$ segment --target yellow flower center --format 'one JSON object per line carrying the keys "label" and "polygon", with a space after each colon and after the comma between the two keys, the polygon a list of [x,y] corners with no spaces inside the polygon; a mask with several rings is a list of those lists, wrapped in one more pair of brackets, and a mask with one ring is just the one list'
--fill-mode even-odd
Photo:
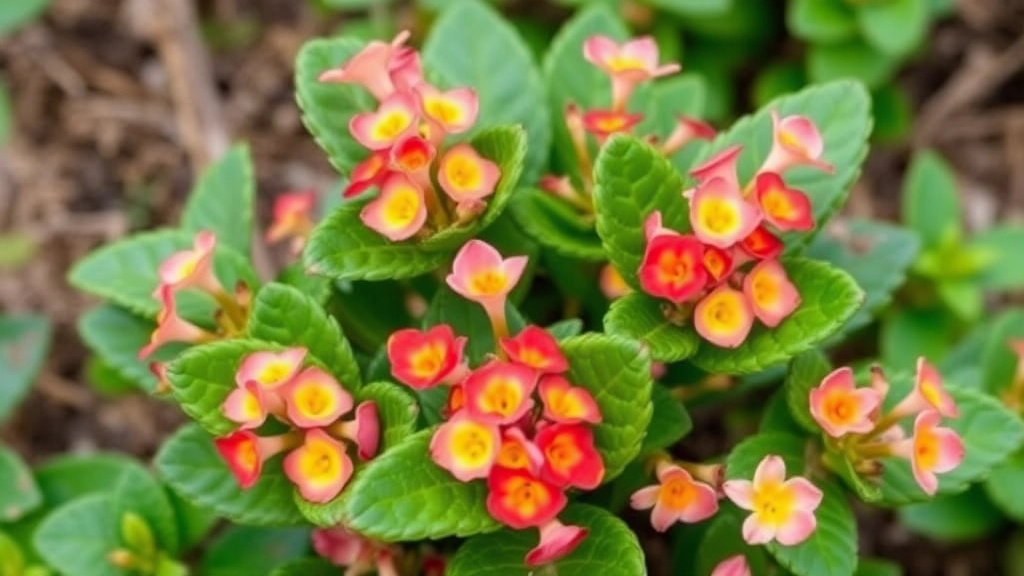
{"label": "yellow flower center", "polygon": [[425,113],[442,124],[451,124],[459,122],[463,118],[462,108],[455,103],[442,97],[427,98],[424,104]]}
{"label": "yellow flower center", "polygon": [[493,438],[483,427],[475,423],[467,422],[454,431],[450,443],[452,453],[463,466],[470,467],[475,467],[485,464],[493,448]]}
{"label": "yellow flower center", "polygon": [[523,401],[522,389],[517,381],[497,376],[491,378],[486,385],[480,399],[480,407],[487,413],[508,417],[514,414],[520,407]]}
{"label": "yellow flower center", "polygon": [[702,202],[699,211],[700,217],[700,221],[703,227],[710,232],[717,235],[723,235],[732,231],[738,226],[740,218],[737,208],[730,202],[717,199],[710,199]]}
{"label": "yellow flower center", "polygon": [[501,270],[495,269],[490,269],[478,273],[472,276],[469,283],[469,287],[473,294],[477,296],[498,296],[506,290],[508,280],[506,275]]}
{"label": "yellow flower center", "polygon": [[477,188],[481,185],[482,177],[482,171],[479,163],[476,159],[464,154],[456,154],[448,158],[444,168],[447,179],[459,190],[473,190]]}
{"label": "yellow flower center", "polygon": [[421,199],[418,193],[412,187],[404,186],[392,192],[384,209],[384,218],[393,228],[401,228],[409,225],[416,217],[421,206]]}
{"label": "yellow flower center", "polygon": [[762,523],[773,525],[777,527],[787,522],[794,512],[796,501],[793,491],[780,482],[759,486],[754,495],[753,502],[754,512]]}
{"label": "yellow flower center", "polygon": [[396,110],[384,114],[379,116],[373,128],[373,135],[374,139],[381,141],[393,140],[403,133],[410,125],[412,121],[412,117],[407,112]]}

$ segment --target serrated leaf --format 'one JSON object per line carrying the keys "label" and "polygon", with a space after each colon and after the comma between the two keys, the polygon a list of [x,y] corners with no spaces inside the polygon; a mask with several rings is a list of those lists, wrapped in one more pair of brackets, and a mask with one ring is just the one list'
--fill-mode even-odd
{"label": "serrated leaf", "polygon": [[129,572],[114,567],[107,559],[107,555],[121,546],[119,533],[120,519],[112,504],[112,496],[108,494],[93,494],[82,497],[62,506],[49,515],[38,528],[34,537],[34,545],[48,564],[66,576],[129,576]]}
{"label": "serrated leaf", "polygon": [[630,136],[616,135],[609,139],[599,154],[594,168],[596,184],[594,195],[597,219],[596,228],[609,259],[628,284],[635,289],[639,288],[637,275],[646,244],[643,228],[644,221],[655,210],[661,211],[663,225],[674,230],[687,231],[689,227],[687,204],[681,195],[684,185],[683,180],[669,161],[651,146]]}
{"label": "serrated leaf", "polygon": [[[69,282],[78,289],[111,301],[145,318],[155,319],[161,306],[159,301],[151,295],[158,284],[158,267],[173,252],[192,248],[192,236],[178,230],[160,230],[136,235],[98,249],[76,263],[68,275]],[[232,287],[239,281],[245,281],[252,290],[259,286],[259,282],[247,259],[227,246],[219,246],[215,251],[214,264],[216,275],[225,287]],[[212,318],[213,300],[191,290],[177,295],[178,313],[189,319]]]}
{"label": "serrated leaf", "polygon": [[801,296],[801,305],[773,330],[760,325],[755,326],[744,343],[734,349],[720,348],[703,341],[689,361],[707,372],[741,374],[753,373],[782,362],[812,348],[839,330],[863,304],[864,294],[853,279],[845,272],[816,261],[804,259],[792,259],[783,262],[786,272]]}
{"label": "serrated leaf", "polygon": [[16,521],[43,504],[43,497],[28,467],[18,454],[12,450],[0,444],[0,523],[8,523]]}
{"label": "serrated leaf", "polygon": [[325,277],[307,273],[301,262],[296,262],[282,270],[276,279],[277,282],[294,287],[308,296],[321,305],[326,304],[331,294],[331,281]]}
{"label": "serrated leaf", "polygon": [[905,283],[907,272],[917,257],[920,250],[920,242],[916,234],[909,230],[895,225],[869,220],[853,219],[843,223],[844,233],[834,235],[827,232],[817,236],[804,253],[807,257],[825,261],[849,273],[865,293],[865,303],[833,339],[869,324],[876,312],[891,302],[894,292]]}
{"label": "serrated leaf", "polygon": [[567,338],[579,335],[583,329],[583,322],[577,318],[569,318],[553,323],[544,329],[557,340],[561,341]]}
{"label": "serrated leaf", "polygon": [[662,385],[653,383],[651,396],[653,409],[651,420],[644,437],[641,449],[641,454],[645,454],[670,447],[688,434],[693,429],[693,422],[682,402],[675,398],[669,389]]}
{"label": "serrated leaf", "polygon": [[1001,225],[982,231],[970,240],[970,247],[979,253],[979,257],[990,263],[978,274],[977,283],[989,290],[1017,290],[1024,287],[1024,267],[1019,265],[1019,248],[1024,245],[1024,226],[1016,225]]}
{"label": "serrated leaf", "polygon": [[[199,565],[203,576],[244,576],[265,575],[271,567],[287,561],[299,559],[307,553],[310,545],[310,531],[307,527],[285,528],[238,526],[231,526],[210,543],[203,556]],[[335,567],[331,576],[337,576],[339,568]],[[312,576],[316,572],[308,573],[304,572],[301,576]]]}
{"label": "serrated leaf", "polygon": [[304,520],[292,499],[293,486],[283,473],[279,457],[265,463],[260,479],[249,490],[242,490],[217,452],[211,436],[198,425],[190,424],[181,428],[164,443],[154,461],[160,477],[177,493],[196,505],[214,510],[220,515],[237,523],[260,526],[285,526],[302,524]]}
{"label": "serrated leaf", "polygon": [[997,530],[1005,524],[1006,519],[987,497],[980,487],[975,486],[965,492],[899,508],[899,521],[911,531],[934,540],[946,542],[962,542],[975,541]]}
{"label": "serrated leaf", "polygon": [[529,143],[522,178],[526,184],[535,183],[546,163],[551,140],[550,118],[545,103],[544,85],[528,48],[515,30],[496,11],[480,2],[457,2],[449,4],[434,23],[422,51],[423,63],[438,75],[447,87],[469,86],[476,90],[480,105],[476,127],[481,129],[500,124],[521,124],[525,129]]}
{"label": "serrated leaf", "polygon": [[595,399],[602,415],[602,422],[594,428],[595,444],[604,461],[606,472],[603,482],[607,482],[616,477],[632,459],[639,454],[644,436],[652,418],[650,358],[639,343],[633,340],[605,334],[590,333],[564,340],[560,345],[571,367],[565,378],[576,385],[587,389]]}
{"label": "serrated leaf", "polygon": [[665,316],[658,301],[641,293],[634,292],[614,301],[604,319],[605,330],[613,334],[622,334],[643,342],[650,348],[652,358],[657,361],[672,362],[683,360],[692,356],[700,345],[700,340],[696,333],[671,323]]}
{"label": "serrated leaf", "polygon": [[929,24],[929,9],[928,0],[889,0],[885,2],[868,2],[857,6],[856,14],[861,33],[868,43],[881,52],[894,57],[904,57],[921,45],[926,37]]}
{"label": "serrated leaf", "polygon": [[303,45],[296,58],[294,79],[298,105],[302,112],[302,122],[325,152],[332,165],[344,175],[348,175],[353,167],[369,154],[350,134],[348,128],[351,117],[357,113],[373,109],[374,101],[369,93],[353,84],[324,83],[318,82],[318,76],[323,72],[343,64],[363,47],[361,42],[347,38],[310,40]]}
{"label": "serrated leaf", "polygon": [[40,316],[0,316],[0,422],[7,418],[25,396],[32,385],[43,364],[50,345],[52,329],[49,320]]}
{"label": "serrated leaf", "polygon": [[[821,504],[816,510],[817,528],[809,538],[797,545],[785,546],[773,541],[765,546],[778,562],[797,576],[818,576],[824,574],[839,576],[849,576],[854,573],[857,563],[857,531],[854,516],[841,490],[832,482],[825,482],[815,479],[814,484],[825,494]],[[729,479],[751,479],[758,465],[767,454],[781,455],[786,464],[787,476],[805,475],[804,439],[786,434],[768,433],[749,437],[734,448],[726,461],[726,474]]]}
{"label": "serrated leaf", "polygon": [[934,248],[940,246],[946,238],[962,235],[961,214],[958,183],[951,168],[937,153],[930,151],[920,151],[912,159],[902,189],[902,214],[904,222],[920,235],[925,248]]}
{"label": "serrated leaf", "polygon": [[429,445],[434,429],[425,429],[411,436],[399,445],[370,462],[353,480],[344,502],[343,515],[346,525],[363,535],[386,542],[442,538],[450,536],[462,537],[495,530],[500,526],[488,513],[485,506],[487,490],[485,484],[480,481],[465,483],[456,479],[447,471],[437,466],[430,458]]}
{"label": "serrated leaf", "polygon": [[941,308],[905,308],[896,310],[891,314],[886,316],[882,322],[879,337],[880,356],[883,364],[887,369],[895,371],[909,371],[914,370],[917,357],[923,356],[933,361],[941,359],[949,348],[956,329],[955,320]]}
{"label": "serrated leaf", "polygon": [[208,229],[216,234],[219,243],[230,247],[243,255],[249,255],[253,229],[253,219],[255,188],[255,178],[250,154],[247,145],[236,145],[203,171],[191,193],[182,215],[181,227],[190,234]]}
{"label": "serrated leaf", "polygon": [[[138,467],[132,467],[126,469],[120,476],[116,485],[112,486],[111,505],[118,515],[118,526],[122,526],[122,516],[129,511],[140,516],[157,539],[158,549],[175,555],[180,545],[176,522],[175,513],[162,485],[147,471]],[[120,538],[125,539],[123,533]]]}
{"label": "serrated leaf", "polygon": [[1014,382],[1019,362],[1019,357],[1010,346],[1010,342],[1016,340],[1024,340],[1024,310],[1010,310],[996,318],[987,328],[986,342],[979,357],[972,358],[973,363],[979,361],[982,370],[981,389],[997,397],[1006,392]]}
{"label": "serrated leaf", "polygon": [[303,346],[330,371],[349,392],[356,392],[362,384],[359,368],[350,345],[337,323],[313,298],[296,289],[283,284],[271,283],[261,289],[254,300],[248,326],[248,333],[250,337],[288,347]]}
{"label": "serrated leaf", "polygon": [[[942,425],[956,431],[964,441],[965,457],[960,466],[948,473],[939,475],[938,495],[963,492],[969,484],[985,477],[994,468],[1019,450],[1024,440],[1024,422],[995,399],[977,390],[962,388],[947,384],[946,388],[960,409],[960,418],[944,420]],[[884,461],[885,468],[881,480],[884,504],[895,506],[929,499],[914,481],[909,462],[899,459],[891,458]],[[912,387],[911,377],[889,378],[892,388],[889,398],[902,398]]]}
{"label": "serrated leaf", "polygon": [[147,392],[154,392],[158,380],[148,367],[148,362],[171,360],[187,346],[182,344],[170,344],[162,347],[145,361],[138,359],[138,353],[148,342],[155,325],[152,321],[140,317],[120,307],[110,304],[103,304],[90,310],[78,319],[78,331],[86,345],[121,377],[131,382],[137,387]]}
{"label": "serrated leaf", "polygon": [[270,576],[337,576],[338,571],[338,567],[321,558],[308,558],[290,562],[276,568],[271,572]]}
{"label": "serrated leaf", "polygon": [[[849,190],[858,177],[868,150],[867,140],[871,133],[870,96],[861,84],[847,80],[812,86],[795,94],[779,97],[754,114],[740,119],[728,130],[720,134],[698,158],[697,164],[732,145],[743,144],[743,150],[736,165],[741,183],[749,181],[766,158],[771,148],[772,136],[771,110],[783,117],[795,114],[805,116],[812,120],[820,131],[824,146],[822,158],[835,167],[835,172],[831,174],[807,167],[794,168],[786,172],[786,184],[806,193],[811,202],[817,230],[821,229],[833,214],[845,203]],[[787,245],[801,245],[811,240],[813,234],[786,234]]]}
{"label": "serrated leaf", "polygon": [[518,191],[510,206],[510,211],[524,231],[539,243],[546,247],[557,251],[565,255],[591,261],[605,260],[605,252],[593,226],[580,211],[563,200],[549,193],[536,189],[529,188]]}
{"label": "serrated leaf", "polygon": [[857,35],[857,17],[850,5],[842,0],[796,0],[788,4],[786,11],[786,25],[794,36],[812,43],[832,43],[850,39]]}
{"label": "serrated leaf", "polygon": [[879,88],[889,81],[899,66],[900,60],[880,53],[869,46],[862,39],[858,38],[839,43],[815,43],[810,46],[807,53],[807,71],[810,82],[821,83],[851,78],[861,81],[870,89]]}
{"label": "serrated leaf", "polygon": [[[383,347],[391,333],[412,324],[413,320],[407,307],[398,305],[381,307],[377,305],[380,301],[405,302],[408,287],[397,281],[370,282],[356,281],[338,287],[337,305],[333,311],[343,328],[346,335],[355,347],[365,350],[378,350]],[[375,377],[370,374],[364,374],[368,380]]]}
{"label": "serrated leaf", "polygon": [[809,402],[810,391],[819,386],[824,378],[832,369],[830,362],[820,351],[812,350],[796,356],[791,361],[784,385],[787,403],[790,412],[794,419],[807,431],[813,433],[820,433],[821,429],[810,413]]}
{"label": "serrated leaf", "polygon": [[[552,563],[552,571],[560,576],[592,576],[596,573],[619,574],[646,574],[644,556],[636,535],[625,523],[605,510],[584,504],[572,504],[559,516],[563,523],[589,528],[589,534],[572,553]],[[447,568],[446,576],[527,576],[536,572],[525,566],[525,557],[528,551],[538,544],[536,530],[512,530],[507,528],[500,531],[471,538],[459,548]]]}

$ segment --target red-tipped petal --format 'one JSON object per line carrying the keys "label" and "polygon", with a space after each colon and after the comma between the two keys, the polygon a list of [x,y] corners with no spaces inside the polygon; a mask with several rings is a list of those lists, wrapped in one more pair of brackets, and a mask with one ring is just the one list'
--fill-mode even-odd
{"label": "red-tipped petal", "polygon": [[722,282],[730,276],[735,268],[735,260],[730,252],[711,245],[705,245],[703,256],[703,264],[708,276],[708,282],[712,285],[717,285]]}
{"label": "red-tipped petal", "polygon": [[415,129],[418,117],[418,105],[414,98],[408,93],[394,93],[381,102],[376,111],[357,114],[353,116],[349,124],[349,129],[352,135],[361,145],[371,150],[384,150],[389,148],[405,135]]}
{"label": "red-tipped petal", "polygon": [[540,527],[540,543],[528,552],[525,559],[527,566],[539,566],[553,562],[572,553],[576,548],[587,536],[589,532],[587,528],[570,525],[563,525],[555,519]]}
{"label": "red-tipped petal", "polygon": [[528,367],[495,359],[480,367],[467,377],[463,384],[465,396],[466,409],[473,418],[496,424],[511,424],[523,417],[533,406],[532,394],[537,382],[537,372]]}
{"label": "red-tipped petal", "polygon": [[408,175],[420,174],[428,169],[435,156],[435,149],[432,144],[420,136],[413,134],[402,137],[390,150],[390,163],[393,168]]}
{"label": "red-tipped petal", "polygon": [[487,505],[489,513],[500,522],[514,529],[523,529],[542,525],[552,520],[560,513],[567,503],[567,498],[562,490],[542,480],[524,469],[510,469],[495,467],[490,474],[487,482],[489,490]]}
{"label": "red-tipped petal", "polygon": [[600,409],[590,392],[584,388],[573,386],[563,377],[559,375],[550,375],[542,378],[539,384],[538,389],[544,408],[543,416],[551,421],[567,423],[586,422],[593,424],[599,424],[602,420]]}
{"label": "red-tipped petal", "polygon": [[581,424],[552,424],[541,429],[536,436],[536,443],[545,456],[545,460],[541,477],[557,486],[571,486],[587,490],[597,488],[604,476],[605,468],[602,458],[594,446],[592,433],[589,427]]}
{"label": "red-tipped petal", "polygon": [[688,235],[662,234],[655,236],[648,242],[638,275],[642,290],[650,295],[668,300],[677,304],[687,301],[702,292],[707,280],[707,273],[703,264],[703,245],[696,237]]}
{"label": "red-tipped petal", "polygon": [[628,133],[643,120],[643,115],[609,110],[591,110],[584,113],[583,120],[585,130],[601,138],[617,133]]}
{"label": "red-tipped petal", "polygon": [[399,381],[413,388],[420,390],[431,388],[441,383],[460,364],[466,340],[463,336],[456,338],[453,329],[445,323],[423,331],[408,329],[399,330],[390,336],[387,343],[387,352],[391,367],[391,373]]}
{"label": "red-tipped petal", "polygon": [[247,430],[242,430],[214,440],[215,447],[242,488],[247,489],[253,486],[258,480],[261,474],[263,463],[285,448],[286,444],[283,437],[276,437],[262,438]]}
{"label": "red-tipped petal", "polygon": [[369,188],[380,184],[387,177],[390,155],[390,151],[385,149],[373,153],[354,168],[350,176],[350,183],[343,192],[343,198],[354,198]]}
{"label": "red-tipped petal", "polygon": [[426,84],[421,84],[415,88],[423,114],[443,130],[448,133],[460,133],[470,129],[477,119],[479,107],[478,97],[474,89],[468,88],[459,88],[443,92]]}
{"label": "red-tipped petal", "polygon": [[292,379],[299,372],[305,359],[307,352],[305,348],[298,347],[288,349],[281,352],[255,352],[248,355],[243,359],[235,375],[235,382],[239,387],[243,387],[249,382],[255,382],[267,389],[273,389],[283,385]]}
{"label": "red-tipped petal", "polygon": [[753,258],[760,260],[776,258],[782,253],[784,246],[780,239],[767,230],[763,225],[757,227],[745,238],[739,243],[741,250]]}
{"label": "red-tipped petal", "polygon": [[356,407],[354,424],[356,429],[353,440],[356,442],[358,455],[362,460],[369,460],[375,457],[379,450],[381,431],[379,414],[376,403],[372,401],[364,401]]}
{"label": "red-tipped petal", "polygon": [[757,175],[755,182],[755,196],[767,221],[781,231],[797,230],[802,231],[808,231],[814,228],[814,216],[809,199],[803,192],[788,187],[778,174],[770,172],[764,172]]}
{"label": "red-tipped petal", "polygon": [[538,474],[544,460],[544,455],[534,443],[526,438],[521,429],[516,427],[510,427],[503,432],[501,446],[495,464],[497,466],[510,469],[525,469],[534,474]]}
{"label": "red-tipped petal", "polygon": [[244,430],[257,428],[265,422],[268,414],[268,408],[264,405],[263,391],[259,384],[253,381],[248,381],[244,387],[236,388],[227,396],[221,410],[225,417],[238,424]]}
{"label": "red-tipped petal", "polygon": [[525,328],[514,337],[501,339],[500,345],[511,361],[533,368],[542,374],[559,373],[569,370],[569,365],[556,340],[545,330],[535,325],[530,325]]}

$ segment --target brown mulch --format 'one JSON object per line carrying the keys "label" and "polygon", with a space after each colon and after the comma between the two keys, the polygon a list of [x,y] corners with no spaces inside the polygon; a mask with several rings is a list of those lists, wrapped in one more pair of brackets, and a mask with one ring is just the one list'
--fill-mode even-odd
{"label": "brown mulch", "polygon": [[[173,223],[196,172],[234,141],[247,140],[254,154],[264,220],[268,198],[282,190],[329,186],[336,176],[301,125],[292,94],[292,59],[304,40],[334,31],[341,20],[316,14],[301,0],[211,0],[199,2],[197,15],[184,0],[56,0],[44,20],[0,41],[0,71],[12,94],[16,133],[8,147],[0,150],[0,234],[27,236],[35,246],[34,256],[15,270],[0,269],[0,312],[37,312],[55,322],[55,343],[38,385],[15,418],[0,429],[0,438],[34,461],[59,452],[111,449],[149,457],[181,419],[174,407],[143,396],[103,398],[85,384],[86,350],[74,330],[76,319],[96,301],[71,289],[64,278],[71,263],[90,250],[139,229]],[[962,181],[971,226],[982,228],[999,219],[1024,217],[1024,12],[1024,0],[962,0],[958,17],[936,29],[927,51],[900,77],[915,101],[916,125],[911,145],[881,147],[874,152],[847,212],[885,218],[898,218],[900,184],[909,148],[936,147],[953,162]],[[873,514],[868,547],[889,557],[904,559],[912,574],[984,575],[998,573],[998,548],[992,543],[947,550],[909,537],[883,515]],[[256,253],[264,270],[281,255],[264,247]]]}

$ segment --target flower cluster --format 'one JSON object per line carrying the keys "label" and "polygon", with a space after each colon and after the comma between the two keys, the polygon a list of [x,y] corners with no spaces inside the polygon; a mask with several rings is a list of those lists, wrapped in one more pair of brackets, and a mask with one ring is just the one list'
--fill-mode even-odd
{"label": "flower cluster", "polygon": [[596,489],[605,475],[604,461],[596,449],[591,425],[601,423],[601,413],[593,396],[584,388],[573,384],[567,377],[570,367],[555,338],[540,327],[530,325],[511,337],[505,317],[505,299],[527,263],[524,257],[503,258],[493,247],[474,239],[459,251],[447,281],[450,287],[461,295],[482,305],[490,318],[499,347],[491,357],[473,369],[463,354],[466,338],[456,336],[450,326],[440,325],[425,331],[402,329],[390,337],[386,347],[394,378],[418,390],[448,385],[447,420],[435,431],[430,444],[431,459],[464,483],[485,478],[489,491],[486,508],[495,519],[515,529],[540,528],[540,544],[527,555],[526,562],[532,566],[545,564],[572,551],[588,532],[583,528],[561,524],[556,518],[567,503],[567,489]]}
{"label": "flower cluster", "polygon": [[[260,478],[265,461],[288,450],[283,462],[284,473],[297,487],[302,497],[311,502],[322,503],[332,500],[345,486],[353,472],[353,463],[348,453],[351,442],[359,459],[368,460],[375,456],[379,447],[380,427],[377,406],[372,400],[356,405],[351,395],[332,375],[307,361],[307,351],[302,348],[291,348],[280,352],[262,351],[249,354],[240,363],[235,376],[236,387],[227,397],[221,407],[222,415],[239,426],[237,431],[216,440],[216,446],[242,488],[249,488]],[[261,428],[270,416],[289,427],[289,431],[273,436],[259,436],[253,431]],[[351,419],[341,419],[351,414]]]}
{"label": "flower cluster", "polygon": [[[850,368],[840,368],[826,376],[820,385],[810,392],[810,413],[830,440],[830,446],[850,458],[858,472],[865,475],[877,475],[881,469],[878,458],[897,457],[909,460],[916,482],[928,495],[934,495],[938,487],[937,475],[954,469],[962,462],[965,452],[963,441],[954,430],[940,426],[942,418],[956,418],[959,414],[958,407],[943,386],[941,374],[923,358],[918,358],[914,389],[888,412],[883,412],[882,407],[890,387],[880,367],[873,367],[871,387],[857,388]],[[909,417],[914,417],[912,436],[908,438],[900,422]]]}
{"label": "flower cluster", "polygon": [[[565,112],[565,121],[572,143],[582,180],[576,184],[567,176],[548,175],[541,180],[540,187],[580,210],[583,215],[592,215],[594,211],[592,198],[593,188],[592,172],[593,160],[590,143],[592,137],[599,145],[614,133],[632,133],[645,116],[641,113],[628,111],[629,100],[637,87],[651,80],[677,73],[681,68],[678,63],[659,64],[659,52],[655,40],[648,36],[633,39],[620,44],[608,37],[597,35],[587,39],[583,46],[583,55],[587,61],[608,75],[611,88],[610,107],[582,110],[574,103],[568,103]],[[693,140],[711,140],[716,132],[711,126],[694,117],[680,116],[673,131],[664,141],[658,144],[660,151],[669,158]],[[606,265],[601,269],[600,286],[606,297],[613,299],[628,293],[630,289],[613,267]],[[646,135],[646,140],[657,143],[656,135]]]}
{"label": "flower cluster", "polygon": [[[151,335],[148,344],[139,351],[138,358],[146,359],[165,344],[173,342],[201,343],[241,333],[246,327],[251,297],[248,287],[239,282],[233,293],[228,293],[214,273],[214,258],[217,239],[213,232],[202,231],[195,235],[193,248],[173,253],[160,264],[157,273],[159,283],[152,295],[162,304],[157,319],[157,326]],[[181,291],[190,289],[200,291],[212,297],[219,306],[215,319],[218,327],[216,333],[206,330],[181,317],[176,309],[176,295]],[[150,368],[157,374],[162,373],[162,366],[154,365]]]}
{"label": "flower cluster", "polygon": [[769,154],[751,182],[741,185],[737,171],[737,162],[743,146],[730,147],[690,172],[696,180],[695,187],[682,193],[689,205],[689,217],[692,233],[683,234],[663,226],[660,211],[652,212],[645,223],[646,249],[638,272],[640,287],[648,294],[670,302],[669,316],[680,322],[692,313],[695,328],[704,339],[720,347],[735,348],[747,339],[755,318],[767,327],[775,327],[799,306],[800,295],[778,260],[784,247],[776,232],[812,230],[814,222],[810,203],[805,193],[787,186],[782,176],[790,168],[803,165],[831,172],[831,166],[821,160],[823,141],[813,121],[801,116],[780,117],[773,112],[773,144]]}
{"label": "flower cluster", "polygon": [[[484,200],[494,192],[501,175],[499,166],[484,158],[467,142],[445,145],[446,136],[468,132],[476,122],[479,104],[476,92],[469,87],[444,91],[427,83],[423,77],[419,53],[404,45],[410,34],[404,31],[390,43],[373,41],[338,68],[322,72],[320,82],[346,83],[362,86],[377,100],[377,108],[371,112],[357,114],[350,120],[349,129],[354,139],[369,151],[369,156],[353,169],[348,186],[343,194],[347,198],[355,197],[372,187],[379,188],[379,195],[362,209],[361,218],[365,225],[393,241],[428,235],[434,231],[473,220],[486,206]],[[437,193],[435,181],[445,195]]]}

